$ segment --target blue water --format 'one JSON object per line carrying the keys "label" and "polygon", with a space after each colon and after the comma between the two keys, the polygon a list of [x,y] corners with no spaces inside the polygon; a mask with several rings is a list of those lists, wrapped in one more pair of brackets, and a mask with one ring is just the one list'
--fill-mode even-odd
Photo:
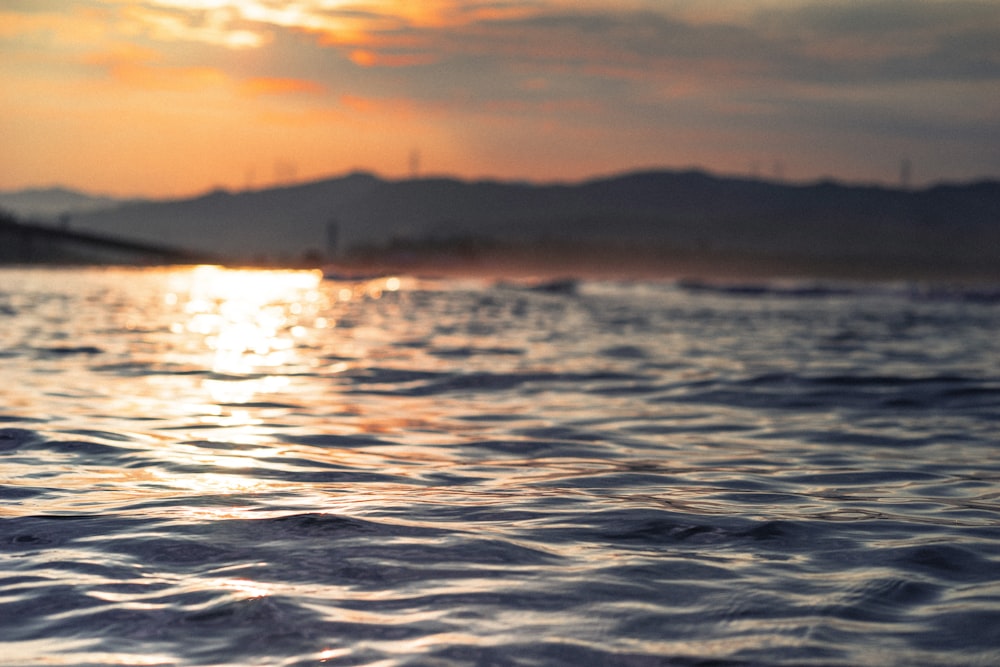
{"label": "blue water", "polygon": [[397,278],[357,282],[324,281],[318,274],[203,268],[162,270],[0,269],[0,663],[17,665],[997,665],[1000,652],[1000,290],[885,284],[570,282],[548,285]]}

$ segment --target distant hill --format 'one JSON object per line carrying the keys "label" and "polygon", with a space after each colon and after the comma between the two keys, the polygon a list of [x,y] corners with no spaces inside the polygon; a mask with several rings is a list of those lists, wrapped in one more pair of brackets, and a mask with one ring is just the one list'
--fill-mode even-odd
{"label": "distant hill", "polygon": [[72,226],[151,243],[187,248],[237,260],[293,261],[310,252],[314,257],[391,247],[401,257],[435,247],[514,252],[520,248],[543,256],[566,250],[587,255],[667,263],[697,259],[712,263],[762,263],[799,270],[916,274],[922,273],[1000,276],[1000,182],[935,186],[917,191],[826,182],[799,185],[720,177],[697,171],[645,171],[571,184],[543,184],[445,179],[385,180],[364,172],[287,187],[237,193],[219,190],[193,199],[129,204],[74,216]]}
{"label": "distant hill", "polygon": [[53,188],[35,188],[9,192],[0,192],[0,209],[6,210],[24,218],[51,220],[67,214],[104,210],[118,206],[125,201],[110,197],[90,195],[69,189],[55,187]]}

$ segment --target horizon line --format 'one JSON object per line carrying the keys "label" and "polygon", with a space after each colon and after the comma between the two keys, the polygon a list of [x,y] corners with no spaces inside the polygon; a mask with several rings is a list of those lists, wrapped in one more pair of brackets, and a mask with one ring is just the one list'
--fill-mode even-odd
{"label": "horizon line", "polygon": [[962,179],[943,178],[919,184],[893,183],[888,181],[856,180],[829,175],[799,179],[784,176],[722,171],[698,165],[676,166],[651,165],[632,167],[569,179],[543,179],[490,176],[464,176],[445,172],[399,176],[385,175],[373,169],[357,168],[291,181],[277,181],[259,186],[236,186],[216,185],[182,194],[172,195],[116,194],[103,191],[91,191],[64,184],[32,185],[11,189],[0,190],[0,195],[12,195],[58,191],[93,198],[105,198],[123,202],[165,202],[195,199],[219,193],[236,195],[300,187],[358,176],[368,176],[387,183],[399,183],[443,180],[469,184],[486,183],[525,185],[537,187],[574,186],[640,174],[657,173],[684,174],[699,174],[722,180],[742,181],[790,187],[806,187],[825,184],[852,187],[916,192],[950,186],[964,186],[988,183],[1000,183],[1000,175],[984,175]]}

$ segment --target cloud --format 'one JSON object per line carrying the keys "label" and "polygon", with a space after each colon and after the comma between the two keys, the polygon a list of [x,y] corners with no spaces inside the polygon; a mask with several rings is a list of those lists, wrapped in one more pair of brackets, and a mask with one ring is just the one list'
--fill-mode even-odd
{"label": "cloud", "polygon": [[[985,137],[999,129],[1000,19],[997,0],[624,0],[423,0],[0,0],[0,84],[8,100],[18,100],[26,127],[44,110],[55,128],[77,112],[64,102],[70,90],[76,105],[108,112],[124,101],[138,109],[156,104],[193,122],[238,118],[246,137],[295,135],[308,148],[305,128],[319,137],[350,125],[351,146],[383,146],[388,135],[407,143],[407,133],[433,133],[460,164],[462,147],[477,146],[474,158],[486,163],[499,154],[512,166],[521,154],[529,171],[543,164],[555,170],[561,154],[580,156],[579,138],[587,137],[589,164],[633,158],[651,164],[657,154],[695,162],[701,149],[707,161],[728,153],[811,151],[813,141],[845,151],[852,144],[863,169],[873,142],[883,139],[903,144],[963,147],[977,164],[996,164]],[[546,160],[531,158],[534,148],[545,145]]]}
{"label": "cloud", "polygon": [[366,49],[356,49],[350,53],[350,60],[357,65],[364,67],[411,67],[430,64],[436,61],[437,57],[428,53],[394,53],[378,52]]}
{"label": "cloud", "polygon": [[169,90],[179,91],[217,87],[229,83],[229,77],[220,69],[208,66],[180,67],[161,64],[163,59],[160,53],[152,49],[123,43],[109,50],[90,54],[83,59],[84,63],[100,69],[116,85],[122,85],[134,90],[142,89]]}
{"label": "cloud", "polygon": [[773,80],[836,81],[998,77],[1000,20],[995,3],[966,1],[876,0],[872,2],[817,2],[765,5],[757,13],[738,11],[730,21],[719,11],[710,18],[692,19],[692,12],[646,11],[627,12],[540,5],[496,16],[469,11],[449,21],[411,20],[387,30],[373,29],[364,35],[366,64],[378,64],[381,53],[387,66],[393,62],[389,55],[419,55],[422,62],[477,58],[485,67],[509,65],[549,68],[557,65],[641,80],[681,67],[711,79],[728,73]]}
{"label": "cloud", "polygon": [[[998,19],[987,11],[989,3],[967,1],[874,0],[870,3],[843,2],[647,3],[632,12],[579,3],[513,3],[503,6],[463,4],[465,11],[446,15],[456,2],[430,3],[427,9],[397,12],[391,4],[330,11],[327,18],[351,21],[351,36],[304,31],[317,37],[310,60],[313,76],[338,94],[359,100],[380,100],[379,109],[408,109],[411,115],[510,117],[522,128],[560,118],[563,124],[584,127],[641,125],[650,136],[686,128],[704,135],[713,124],[735,134],[741,130],[773,137],[780,126],[806,137],[832,127],[871,136],[880,132],[915,139],[965,133],[978,122],[964,109],[966,99],[984,103],[984,91],[974,85],[957,89],[949,82],[997,79]],[[277,35],[274,47],[294,45]],[[294,44],[295,53],[304,54],[302,42]],[[366,70],[360,76],[351,64]]]}
{"label": "cloud", "polygon": [[[867,2],[702,1],[668,0],[609,6],[591,2],[428,0],[422,3],[361,0],[338,4],[316,0],[291,3],[260,0],[153,0],[140,4],[110,1],[119,13],[119,29],[156,41],[201,43],[231,49],[263,49],[289,31],[313,35],[317,45],[345,61],[367,69],[432,66],[433,76],[451,75],[486,92],[491,82],[501,86],[553,73],[598,79],[630,81],[639,86],[683,79],[685,88],[754,81],[843,82],[957,78],[994,79],[1000,68],[1000,16],[995,2],[964,0],[878,0]],[[427,93],[444,88],[427,80]],[[519,77],[495,75],[518,70]],[[310,76],[305,71],[284,76]]]}
{"label": "cloud", "polygon": [[243,82],[242,87],[245,92],[255,96],[259,95],[320,94],[325,93],[325,87],[321,84],[311,80],[291,78],[256,77]]}
{"label": "cloud", "polygon": [[233,49],[259,48],[269,41],[268,35],[258,26],[242,22],[234,12],[227,8],[208,9],[199,11],[167,11],[141,6],[126,6],[123,12],[124,19],[156,41],[184,41],[201,42]]}
{"label": "cloud", "polygon": [[829,3],[812,2],[788,9],[771,9],[756,16],[751,28],[769,39],[795,59],[788,60],[784,69],[775,64],[775,70],[784,76],[819,81],[842,82],[1000,78],[1000,54],[995,45],[1000,43],[1000,13],[996,2],[969,0],[874,0],[862,3],[841,1]]}

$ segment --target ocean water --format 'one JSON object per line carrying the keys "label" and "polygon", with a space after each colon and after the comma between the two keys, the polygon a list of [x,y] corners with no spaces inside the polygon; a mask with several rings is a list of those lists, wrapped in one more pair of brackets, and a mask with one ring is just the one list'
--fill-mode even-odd
{"label": "ocean water", "polygon": [[939,288],[904,284],[768,284],[724,286],[677,282],[566,282],[541,285],[389,278],[345,283],[309,272],[241,271],[202,267],[154,270],[3,269],[0,277],[0,663],[14,665],[629,665],[1000,665],[1000,289]]}

